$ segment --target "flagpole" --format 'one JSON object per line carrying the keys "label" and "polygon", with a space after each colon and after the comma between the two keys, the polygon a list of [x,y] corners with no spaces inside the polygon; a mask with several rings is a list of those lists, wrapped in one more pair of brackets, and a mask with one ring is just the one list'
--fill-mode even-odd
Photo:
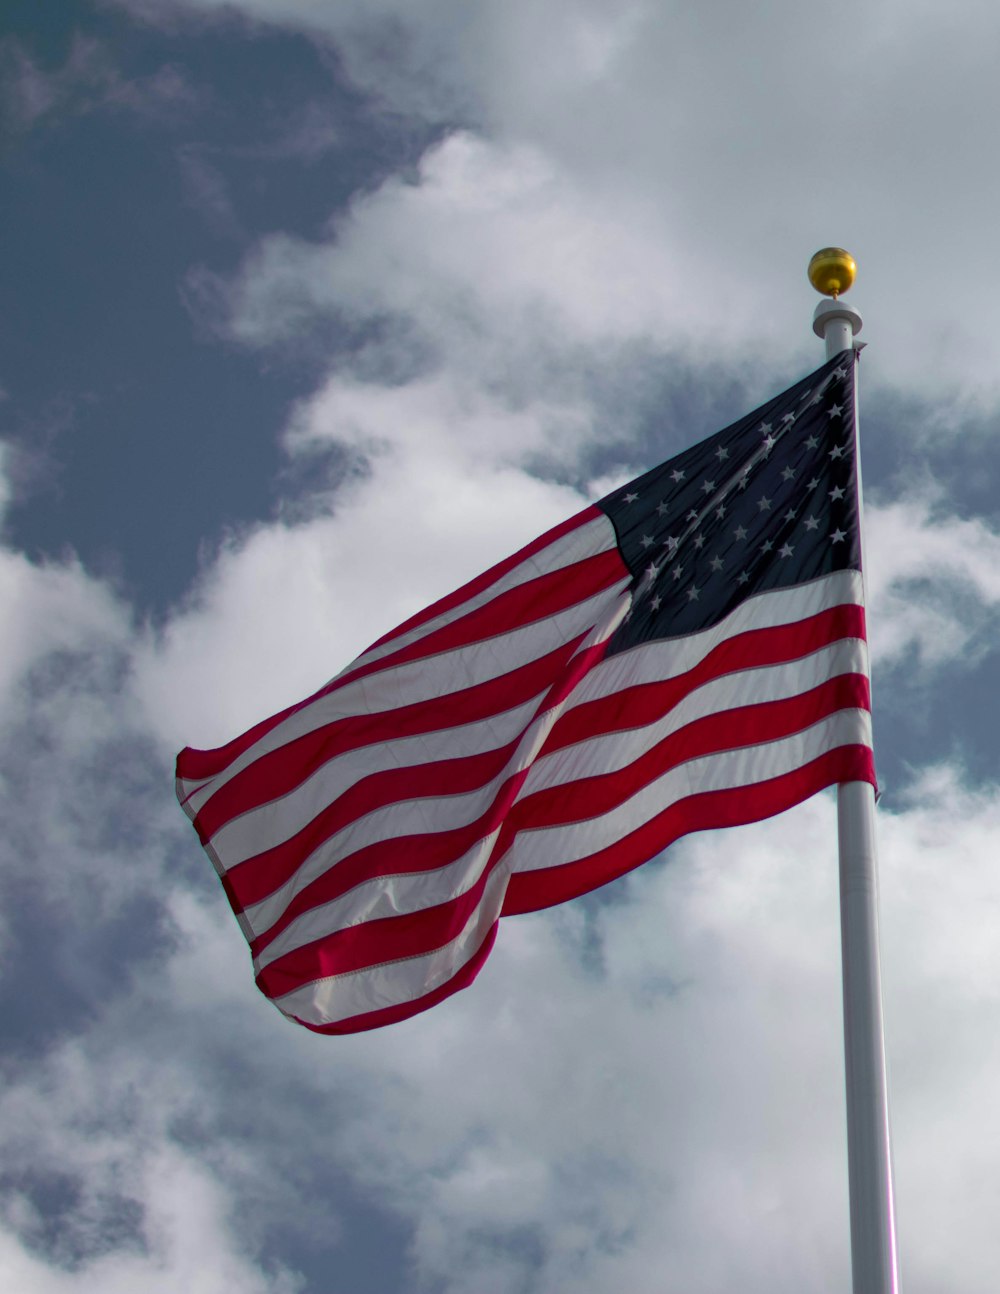
{"label": "flagpole", "polygon": [[[892,1160],[879,947],[878,890],[874,791],[868,782],[851,782],[838,785],[838,826],[847,1128],[853,1294],[898,1294],[899,1287]],[[861,313],[838,298],[854,282],[854,261],[843,249],[829,248],[815,254],[808,269],[811,283],[828,297],[815,310],[813,329],[825,342],[827,359],[857,347],[853,337],[862,327]],[[860,454],[858,458],[859,520],[861,512]]]}

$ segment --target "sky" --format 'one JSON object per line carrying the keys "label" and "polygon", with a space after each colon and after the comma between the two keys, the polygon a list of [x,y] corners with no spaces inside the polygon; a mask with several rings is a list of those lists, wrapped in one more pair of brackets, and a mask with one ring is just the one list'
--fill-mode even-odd
{"label": "sky", "polygon": [[862,312],[861,413],[879,816],[883,965],[902,1278],[908,1294],[991,1294],[1000,1264],[1000,948],[1000,687],[1000,348],[994,275],[1000,10],[980,1],[845,0],[835,11],[793,0],[691,6],[654,0],[235,0],[5,0],[0,22],[0,1031],[0,1285],[17,1294],[223,1294],[560,1294],[830,1291],[850,1284],[834,799],[828,792],[765,824],[690,837],[627,878],[565,907],[508,921],[474,986],[414,1020],[358,1037],[321,1038],[287,1023],[253,987],[249,955],[211,866],[173,796],[173,760],[180,746],[213,747],[321,685],[381,633],[613,487],[737,418],[822,363],[805,265],[819,246],[847,246],[860,267],[850,301]]}

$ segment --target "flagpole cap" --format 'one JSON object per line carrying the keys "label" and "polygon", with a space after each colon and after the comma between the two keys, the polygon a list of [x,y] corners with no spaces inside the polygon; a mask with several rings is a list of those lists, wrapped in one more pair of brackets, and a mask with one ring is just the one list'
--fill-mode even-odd
{"label": "flagpole cap", "polygon": [[828,325],[838,320],[848,331],[844,332],[845,345],[849,347],[851,343],[847,338],[852,338],[862,329],[863,321],[860,312],[850,304],[828,297],[817,305],[813,319],[813,330],[820,339],[826,339]]}
{"label": "flagpole cap", "polygon": [[816,252],[811,259],[807,270],[810,283],[820,294],[837,299],[840,294],[850,289],[855,280],[857,267],[854,259],[845,249],[836,247],[827,247]]}

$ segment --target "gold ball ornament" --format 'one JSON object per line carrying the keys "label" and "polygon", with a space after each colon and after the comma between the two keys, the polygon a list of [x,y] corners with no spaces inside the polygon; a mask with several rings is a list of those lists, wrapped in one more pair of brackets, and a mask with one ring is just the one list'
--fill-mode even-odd
{"label": "gold ball ornament", "polygon": [[809,261],[808,276],[811,284],[819,293],[836,298],[851,287],[854,282],[856,274],[856,264],[853,257],[843,248],[829,247],[816,252]]}

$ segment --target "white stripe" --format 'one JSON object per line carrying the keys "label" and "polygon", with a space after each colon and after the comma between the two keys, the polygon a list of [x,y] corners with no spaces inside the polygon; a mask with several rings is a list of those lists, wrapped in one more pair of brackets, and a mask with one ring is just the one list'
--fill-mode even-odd
{"label": "white stripe", "polygon": [[[438,833],[466,826],[477,820],[492,803],[501,784],[519,771],[530,766],[562,711],[562,705],[543,712],[527,729],[507,765],[490,782],[472,792],[448,797],[418,798],[396,801],[374,810],[346,826],[318,846],[288,881],[260,902],[246,909],[243,914],[255,937],[266,932],[282,915],[293,897],[319,876],[356,851],[369,845],[411,834]],[[621,599],[615,615],[590,636],[590,641],[597,642],[609,637],[617,627],[629,604],[628,597]]]}
{"label": "white stripe", "polygon": [[[519,802],[536,791],[625,768],[665,738],[694,720],[746,706],[787,699],[804,693],[837,676],[848,674],[867,675],[867,646],[863,639],[851,638],[839,640],[807,656],[769,666],[759,666],[711,679],[686,696],[662,717],[649,724],[631,729],[617,728],[540,756],[518,793]],[[654,652],[659,644],[651,643],[645,649]]]}
{"label": "white stripe", "polygon": [[[806,660],[804,666],[792,661],[769,669],[754,669],[713,681],[689,696],[677,710],[637,737],[618,732],[588,741],[582,749],[563,749],[539,760],[518,797],[523,800],[530,792],[626,765],[675,729],[707,713],[804,691],[836,672],[864,672],[864,645],[853,639]],[[357,819],[320,845],[287,883],[247,914],[255,931],[262,933],[278,919],[292,896],[343,857],[367,845],[422,831],[447,831],[473,823],[490,806],[502,782],[532,763],[540,734],[547,733],[558,714],[550,710],[543,725],[526,736],[508,765],[489,782],[464,795],[410,798],[382,806]],[[229,868],[295,833],[310,820],[305,811],[285,817],[283,805],[296,803],[295,795],[243,816],[220,830],[212,844],[221,865]],[[630,663],[629,677],[620,681],[624,687],[635,677],[665,678],[671,672],[665,662],[673,652],[675,643],[656,642],[623,654]],[[449,755],[449,732],[430,738],[402,739],[398,744],[397,766],[407,762],[404,755],[426,741],[429,758]],[[307,787],[308,802],[323,807],[344,790],[345,777],[340,784],[316,776]],[[361,752],[347,752],[340,766],[348,778],[365,775],[367,764],[358,772],[355,761]],[[586,689],[582,686],[564,702],[564,710],[572,709]],[[803,606],[801,597],[794,609],[796,619]],[[813,599],[817,594],[816,586],[807,586]],[[466,729],[458,729],[455,740],[460,741]],[[481,725],[468,725],[473,734]]]}
{"label": "white stripe", "polygon": [[391,712],[403,706],[435,698],[502,677],[553,650],[599,623],[616,604],[619,593],[631,582],[625,576],[614,585],[603,589],[588,599],[545,619],[473,644],[383,670],[350,683],[294,713],[239,756],[188,802],[189,812],[196,814],[223,785],[259,758],[338,719]]}
{"label": "white stripe", "polygon": [[672,769],[646,786],[609,813],[575,823],[519,832],[510,852],[509,865],[511,872],[525,872],[578,861],[614,844],[675,803],[691,795],[752,785],[791,772],[830,750],[849,744],[871,745],[870,713],[862,709],[846,709],[831,715],[810,728],[782,739],[696,759]]}
{"label": "white stripe", "polygon": [[507,883],[507,875],[501,870],[488,881],[482,899],[457,937],[433,952],[315,981],[273,1001],[288,1016],[316,1025],[329,1024],[382,1008],[401,1004],[423,996],[446,983],[476,954],[499,916]]}
{"label": "white stripe", "polygon": [[281,799],[267,802],[226,823],[213,836],[210,843],[227,870],[290,839],[347,790],[368,775],[397,768],[416,767],[438,761],[479,755],[505,747],[527,728],[548,688],[518,707],[472,723],[333,753],[310,777]]}
{"label": "white stripe", "polygon": [[254,958],[255,974],[286,953],[332,933],[368,921],[412,913],[452,901],[471,888],[480,879],[500,830],[499,826],[478,841],[458,859],[432,871],[374,877],[361,883],[346,894],[302,914]]}
{"label": "white stripe", "polygon": [[574,701],[580,703],[646,682],[659,682],[682,675],[698,664],[718,645],[745,632],[796,623],[839,605],[863,605],[863,592],[860,573],[845,569],[805,584],[763,592],[745,600],[724,619],[709,628],[675,638],[658,640],[663,651],[661,656],[644,651],[645,644],[613,655],[602,661],[582,682]]}
{"label": "white stripe", "polygon": [[[771,669],[753,669],[703,687],[662,719],[642,729],[611,733],[537,760],[517,799],[521,801],[534,791],[625,767],[669,734],[698,717],[743,704],[747,696],[760,703],[795,696],[838,674],[863,672],[866,644],[853,638],[833,644],[810,657]],[[452,900],[477,881],[497,833],[496,829],[461,858],[433,871],[373,878],[327,904],[304,913],[261,953],[258,970],[288,951],[338,929],[372,919],[412,912]],[[269,900],[244,913],[256,930],[263,931],[281,914],[288,899],[279,904]]]}
{"label": "white stripe", "polygon": [[[274,1000],[276,1005],[287,1015],[319,1026],[419,998],[450,980],[476,952],[498,916],[506,887],[508,868],[499,867],[488,882],[481,900],[459,937],[431,953],[316,981]],[[558,834],[558,854],[567,864],[587,856],[623,836],[664,807],[663,786],[669,779],[679,783],[671,802],[695,791],[748,785],[746,751],[730,756],[694,761],[687,768],[688,778],[674,778],[675,771],[634,798],[623,822],[616,823],[613,835],[604,829],[596,839],[592,822],[525,834],[517,841],[526,845],[539,838],[544,841],[541,860],[534,849],[519,850],[513,870],[526,871],[552,865],[552,834]],[[775,744],[762,762],[763,747],[749,748],[749,762],[754,773],[772,777],[791,771],[826,750],[852,742],[871,743],[867,711],[843,711],[815,726],[810,732]],[[602,817],[602,827],[620,814]]]}
{"label": "white stripe", "polygon": [[[578,562],[615,548],[616,538],[611,521],[602,513],[596,517],[557,539],[519,564],[482,591],[425,623],[378,646],[369,648],[331,679],[331,683],[349,674],[362,665],[368,665],[418,640],[494,600],[497,596],[540,576],[571,567]],[[205,778],[178,779],[179,797],[188,797],[208,783]],[[197,813],[197,805],[191,811]]]}
{"label": "white stripe", "polygon": [[369,664],[488,604],[498,596],[531,580],[568,567],[617,546],[613,525],[605,514],[601,513],[596,517],[557,539],[520,563],[479,593],[409,631],[364,652],[334,678],[342,677],[360,666]]}

